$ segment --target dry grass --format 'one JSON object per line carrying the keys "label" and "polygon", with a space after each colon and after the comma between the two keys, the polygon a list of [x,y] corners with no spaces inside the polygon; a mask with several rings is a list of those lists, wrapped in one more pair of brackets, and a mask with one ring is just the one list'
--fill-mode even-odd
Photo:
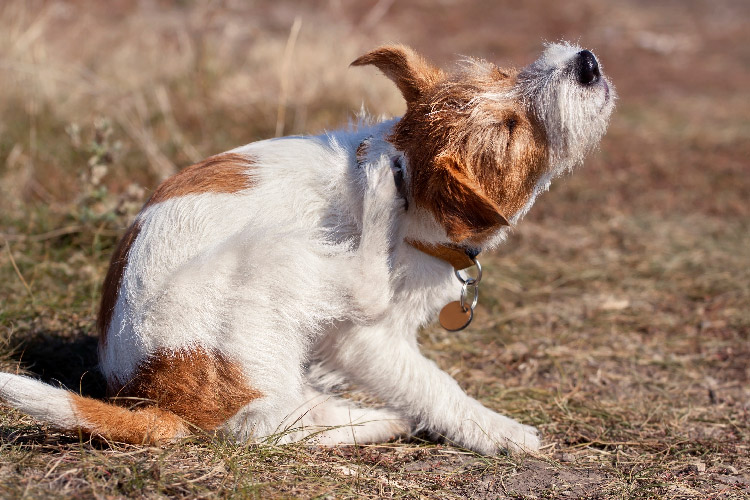
{"label": "dry grass", "polygon": [[[426,2],[212,2],[78,2],[11,0],[0,4],[0,340],[0,370],[23,370],[90,395],[102,395],[102,382],[95,370],[94,315],[108,256],[124,225],[160,178],[204,156],[279,132],[310,133],[342,125],[363,102],[374,112],[399,113],[402,105],[395,89],[371,71],[346,67],[362,51],[389,39],[408,42],[441,63],[461,54],[481,55],[512,64],[526,63],[539,51],[541,39],[576,38],[600,54],[622,97],[601,151],[579,173],[552,188],[498,255],[483,258],[487,276],[476,324],[467,332],[453,335],[431,327],[421,335],[425,351],[483,403],[543,429],[547,446],[538,458],[482,458],[445,445],[414,442],[326,450],[301,446],[259,447],[196,439],[162,449],[122,446],[63,436],[16,412],[0,408],[0,498],[201,497],[646,498],[747,498],[750,494],[750,175],[750,104],[745,95],[750,82],[750,42],[745,26],[750,7],[744,0],[645,2]],[[296,44],[289,37],[296,18],[301,22]]]}

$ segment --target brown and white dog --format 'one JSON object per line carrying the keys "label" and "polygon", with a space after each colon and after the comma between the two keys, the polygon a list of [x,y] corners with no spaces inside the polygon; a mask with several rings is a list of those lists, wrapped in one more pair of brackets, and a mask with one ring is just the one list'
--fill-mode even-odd
{"label": "brown and white dog", "polygon": [[[353,66],[374,65],[395,82],[408,104],[404,117],[311,137],[290,137],[253,143],[210,158],[175,175],[156,189],[116,249],[104,285],[98,324],[100,364],[112,402],[95,401],[23,376],[0,373],[0,396],[8,404],[56,426],[132,443],[171,441],[196,431],[220,432],[238,440],[286,442],[305,439],[324,444],[379,442],[423,429],[480,453],[536,450],[540,443],[536,430],[488,409],[467,395],[452,378],[419,353],[416,330],[433,320],[441,307],[458,296],[461,287],[452,270],[468,266],[464,249],[496,247],[556,176],[579,164],[604,134],[616,97],[593,53],[571,44],[550,44],[538,60],[522,70],[503,69],[483,60],[468,60],[450,72],[435,67],[405,46],[383,46],[355,60]],[[331,393],[341,382],[352,383],[387,403],[385,408],[364,408]]]}

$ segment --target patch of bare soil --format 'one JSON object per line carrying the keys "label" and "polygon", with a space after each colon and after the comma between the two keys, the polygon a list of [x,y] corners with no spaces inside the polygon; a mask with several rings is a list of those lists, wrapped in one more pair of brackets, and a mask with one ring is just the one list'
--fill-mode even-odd
{"label": "patch of bare soil", "polygon": [[475,499],[505,499],[559,497],[582,499],[596,499],[605,498],[605,494],[602,488],[610,483],[611,475],[595,468],[581,468],[560,466],[537,460],[526,460],[520,467],[508,472],[506,476],[490,474],[481,477],[475,489],[466,491],[467,497]]}

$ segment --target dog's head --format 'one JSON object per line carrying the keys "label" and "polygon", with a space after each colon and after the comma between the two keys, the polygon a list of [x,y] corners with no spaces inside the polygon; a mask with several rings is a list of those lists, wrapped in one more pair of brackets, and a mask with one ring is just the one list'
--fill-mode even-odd
{"label": "dog's head", "polygon": [[407,157],[409,192],[416,205],[428,210],[443,227],[451,241],[482,244],[501,227],[517,220],[526,212],[539,192],[547,188],[552,177],[580,163],[587,152],[595,146],[605,131],[615,100],[614,90],[603,74],[596,58],[591,52],[569,44],[551,44],[537,61],[522,70],[502,69],[484,60],[468,60],[455,71],[447,72],[434,66],[406,46],[385,46],[372,51],[353,61],[353,65],[373,64],[395,82],[407,102],[407,112],[396,125],[389,139]]}

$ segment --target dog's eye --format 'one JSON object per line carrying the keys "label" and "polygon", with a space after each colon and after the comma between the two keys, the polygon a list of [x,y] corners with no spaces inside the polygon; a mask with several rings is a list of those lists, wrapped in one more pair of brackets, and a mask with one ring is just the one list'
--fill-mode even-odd
{"label": "dog's eye", "polygon": [[514,131],[517,124],[517,121],[514,119],[510,119],[505,121],[505,123],[508,129],[508,133],[512,135]]}

